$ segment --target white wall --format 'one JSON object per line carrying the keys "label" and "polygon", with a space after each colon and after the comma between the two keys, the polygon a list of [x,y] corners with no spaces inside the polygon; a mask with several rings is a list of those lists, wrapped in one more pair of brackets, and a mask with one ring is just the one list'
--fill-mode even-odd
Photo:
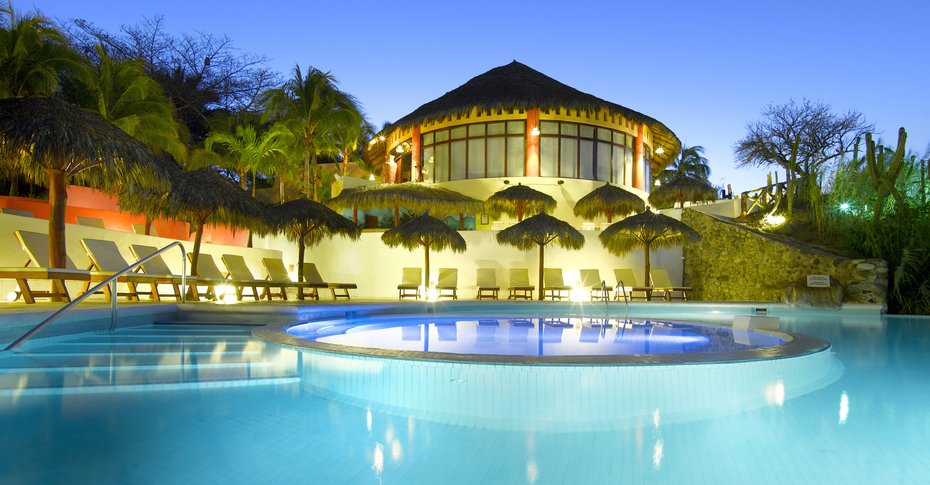
{"label": "white wall", "polygon": [[[353,292],[353,297],[366,298],[396,298],[396,287],[400,282],[403,267],[423,267],[424,253],[422,249],[411,251],[401,248],[389,248],[381,240],[382,231],[372,232],[362,232],[360,240],[354,242],[338,237],[323,241],[318,246],[307,248],[306,261],[315,263],[325,280],[335,282],[356,282],[359,288]],[[495,239],[498,231],[461,231],[468,247],[463,254],[450,251],[430,251],[431,282],[436,280],[439,268],[444,267],[459,268],[459,298],[474,298],[476,287],[476,269],[481,268],[496,268],[499,287],[506,288],[509,283],[508,268],[528,268],[531,281],[535,286],[538,276],[538,250],[522,251],[512,247],[499,245]],[[568,251],[551,244],[545,248],[545,267],[562,268],[566,284],[573,284],[579,279],[579,269],[599,269],[601,278],[612,286],[616,284],[612,270],[624,267],[632,268],[639,279],[643,276],[642,252],[638,251],[622,258],[609,254],[602,246],[597,237],[600,231],[582,231],[586,241],[584,248],[576,251]],[[651,266],[668,269],[674,283],[681,282],[682,254],[680,247],[653,252]],[[258,244],[281,249],[286,265],[295,264],[297,259],[297,244],[280,237],[261,240]]]}

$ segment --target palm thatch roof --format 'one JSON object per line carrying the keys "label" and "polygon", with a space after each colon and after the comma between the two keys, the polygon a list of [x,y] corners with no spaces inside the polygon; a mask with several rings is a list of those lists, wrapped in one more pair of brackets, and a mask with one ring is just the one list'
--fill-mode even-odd
{"label": "palm thatch roof", "polygon": [[[125,183],[133,182],[149,186],[167,186],[167,179],[179,170],[177,164],[168,157],[160,156],[100,116],[56,98],[12,98],[0,100],[0,159],[18,164],[18,170],[35,183],[44,184],[48,182],[46,168],[56,168],[70,174],[73,182],[85,182],[97,188],[111,190]],[[102,166],[106,170],[87,170]]]}
{"label": "palm thatch roof", "polygon": [[651,248],[673,247],[688,241],[695,242],[701,239],[700,235],[689,226],[673,218],[653,212],[647,207],[646,211],[626,218],[610,226],[599,234],[600,243],[610,252],[621,256],[641,248],[646,244]]}
{"label": "palm thatch roof", "polygon": [[622,217],[628,214],[642,212],[645,208],[645,203],[640,197],[620,187],[608,183],[592,191],[577,201],[573,211],[576,216],[589,220],[605,215],[610,223],[614,216]]}
{"label": "palm thatch roof", "polygon": [[497,67],[475,77],[464,84],[425,104],[393,123],[390,129],[405,128],[426,121],[438,121],[454,115],[465,115],[475,108],[494,111],[517,109],[539,108],[543,110],[563,108],[595,113],[603,109],[649,127],[653,134],[655,147],[664,147],[664,153],[654,155],[653,162],[657,169],[667,166],[677,155],[681,148],[681,143],[677,136],[661,122],[638,112],[578,90],[514,60],[509,64]]}
{"label": "palm thatch roof", "polygon": [[492,217],[497,218],[503,213],[519,219],[527,215],[552,211],[557,207],[557,201],[549,195],[522,184],[509,186],[491,195],[485,203],[485,209]]}
{"label": "palm thatch roof", "polygon": [[717,190],[706,181],[685,175],[681,175],[666,183],[661,185],[651,192],[649,196],[649,203],[658,207],[671,207],[678,203],[683,206],[683,202],[688,201],[692,202],[709,201],[715,201],[717,196]]}
{"label": "palm thatch roof", "polygon": [[382,241],[390,247],[402,246],[410,251],[422,246],[437,250],[450,249],[455,252],[464,252],[466,248],[466,242],[460,234],[443,221],[429,215],[421,215],[395,228],[390,229],[382,235]]}
{"label": "palm thatch roof", "polygon": [[540,213],[499,232],[496,236],[498,243],[514,246],[522,250],[527,250],[553,242],[566,249],[581,249],[584,245],[585,237],[569,224],[546,213]]}
{"label": "palm thatch roof", "polygon": [[341,235],[357,240],[361,232],[360,228],[344,217],[323,204],[304,197],[283,203],[266,207],[266,222],[272,232],[284,232],[290,241],[298,241],[303,234],[304,237],[314,234],[323,235]]}
{"label": "palm thatch roof", "polygon": [[221,175],[208,166],[198,170],[181,172],[171,179],[171,190],[166,201],[168,214],[193,217],[199,221],[206,221],[240,227],[248,227],[254,230],[268,230],[264,220],[264,207],[245,190],[229,179]]}
{"label": "palm thatch roof", "polygon": [[342,209],[356,207],[363,210],[367,210],[400,206],[414,212],[428,211],[432,214],[444,215],[479,212],[484,209],[482,202],[454,191],[433,185],[413,182],[405,182],[398,184],[383,184],[363,186],[344,191],[327,203],[331,207]]}

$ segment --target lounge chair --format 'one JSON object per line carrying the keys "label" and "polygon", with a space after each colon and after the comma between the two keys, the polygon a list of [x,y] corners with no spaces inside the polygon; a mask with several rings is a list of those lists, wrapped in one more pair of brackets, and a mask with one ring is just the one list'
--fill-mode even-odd
{"label": "lounge chair", "polygon": [[669,301],[673,299],[688,300],[688,294],[692,291],[692,287],[677,286],[673,284],[666,269],[652,269],[651,276],[653,283],[653,291],[661,293],[664,300]]}
{"label": "lounge chair", "polygon": [[[280,258],[263,258],[262,262],[268,273],[268,279],[277,282],[287,282],[289,287],[297,288],[297,296],[299,300],[303,300],[305,296],[316,299],[319,299],[317,291],[318,288],[325,288],[325,286],[312,283],[302,282],[294,282],[288,272],[283,262]],[[312,293],[304,293],[304,289],[313,289]]]}
{"label": "lounge chair", "polygon": [[628,268],[619,268],[614,270],[615,276],[617,282],[615,289],[614,299],[619,300],[625,296],[629,301],[637,299],[650,300],[652,293],[652,288],[640,285],[637,280],[633,271]]}
{"label": "lounge chair", "polygon": [[477,294],[476,299],[480,300],[485,298],[490,299],[497,300],[499,291],[500,289],[497,283],[496,276],[496,270],[492,268],[479,268],[477,271]]}
{"label": "lounge chair", "polygon": [[408,298],[420,299],[420,288],[422,281],[422,268],[403,268],[402,277],[402,282],[397,287],[399,294],[399,299]]}
{"label": "lounge chair", "polygon": [[[234,288],[238,300],[242,299],[243,288],[252,288],[254,297],[257,300],[259,296],[257,289],[251,285],[252,281],[238,281],[230,279],[219,268],[211,254],[200,253],[196,273],[200,279],[208,281],[217,281],[217,286],[224,285]],[[215,286],[212,290],[215,298],[219,300],[225,295],[217,294]],[[193,254],[188,252],[188,257],[189,261],[193,261]],[[255,283],[261,283],[260,280]]]}
{"label": "lounge chair", "polygon": [[[330,289],[332,296],[334,300],[341,298],[351,299],[348,289],[357,289],[356,283],[334,283],[324,281],[317,268],[315,263],[304,263],[303,277],[306,282],[324,286],[320,287]],[[316,299],[319,299],[318,293],[315,288],[312,293],[316,294]],[[336,292],[341,290],[341,293]]]}
{"label": "lounge chair", "polygon": [[439,271],[436,287],[437,293],[437,298],[447,297],[457,301],[457,268],[440,268]]}
{"label": "lounge chair", "polygon": [[[237,299],[241,300],[243,298],[242,289],[247,286],[251,288],[253,293],[253,298],[257,300],[266,297],[270,301],[274,296],[278,296],[283,300],[287,300],[286,287],[296,287],[296,284],[289,280],[285,281],[279,281],[261,280],[256,278],[249,268],[243,256],[239,255],[223,254],[221,258],[232,280],[242,283],[242,285],[236,285]],[[262,288],[262,295],[257,294],[257,288]],[[273,291],[273,289],[280,290],[276,295]]]}
{"label": "lounge chair", "polygon": [[[81,243],[90,261],[89,269],[108,275],[121,271],[130,265],[122,256],[114,241],[84,238]],[[149,285],[149,294],[152,301],[160,301],[160,295],[158,291],[158,284],[172,284],[176,281],[180,285],[180,276],[175,278],[170,275],[157,275],[134,272],[128,272],[117,280],[126,284],[128,291],[124,293],[119,293],[115,296],[125,296],[130,300],[140,300],[138,288],[139,284]],[[111,290],[108,285],[105,289],[106,297],[111,297]],[[90,282],[86,282],[84,292],[89,286]],[[175,295],[180,301],[180,294]]]}
{"label": "lounge chair", "polygon": [[[49,268],[49,242],[46,234],[18,230],[13,233],[19,241],[23,250],[27,255],[27,260],[23,267],[15,268],[0,268],[0,278],[15,279],[19,289],[18,294],[22,296],[26,304],[35,304],[35,298],[43,298],[62,299],[66,301],[72,301],[66,285],[66,281],[76,281],[87,282],[91,280],[91,275],[89,271],[77,269],[69,257],[66,261],[66,268]],[[41,280],[48,281],[49,286],[47,290],[35,290],[30,285],[30,281]]]}
{"label": "lounge chair", "polygon": [[0,213],[10,215],[17,215],[15,216],[34,218],[34,214],[32,211],[20,209],[8,208],[0,208]]}
{"label": "lounge chair", "polygon": [[103,219],[91,217],[76,216],[76,220],[78,225],[98,228],[105,229],[105,225]]}
{"label": "lounge chair", "polygon": [[544,276],[543,299],[550,298],[553,300],[569,298],[572,287],[564,284],[564,280],[561,268],[544,268]]}
{"label": "lounge chair", "polygon": [[602,283],[604,283],[599,274],[599,270],[595,269],[582,269],[580,272],[581,284],[583,288],[589,289],[590,293],[590,297],[592,301],[607,300],[610,298],[609,292]]}
{"label": "lounge chair", "polygon": [[[132,228],[134,233],[138,235],[145,235],[145,224],[132,224]],[[158,235],[156,230],[154,226],[149,227],[149,236],[157,237]]]}
{"label": "lounge chair", "polygon": [[[169,283],[173,290],[175,298],[181,300],[181,291],[182,277],[179,275],[175,275],[167,265],[161,255],[157,255],[140,266],[143,272],[147,274],[163,276],[167,279],[171,279]],[[130,249],[136,259],[141,260],[158,251],[158,249],[152,246],[132,244]],[[197,291],[198,278],[191,276],[187,276],[186,283],[190,293],[194,299],[199,299]]]}
{"label": "lounge chair", "polygon": [[510,268],[509,272],[510,282],[508,299],[524,299],[531,300],[533,297],[533,293],[535,290],[535,286],[530,284],[529,281],[528,270],[525,268]]}

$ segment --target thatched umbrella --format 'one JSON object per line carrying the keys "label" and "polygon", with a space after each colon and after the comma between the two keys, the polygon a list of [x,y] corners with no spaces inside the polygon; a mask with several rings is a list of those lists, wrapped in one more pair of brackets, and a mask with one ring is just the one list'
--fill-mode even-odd
{"label": "thatched umbrella", "polygon": [[235,183],[215,171],[211,167],[191,171],[184,171],[172,178],[170,192],[165,202],[166,212],[171,215],[186,217],[190,220],[192,230],[196,231],[191,264],[192,274],[196,275],[200,248],[205,224],[209,222],[262,231],[268,230],[263,221],[264,207],[245,190]]}
{"label": "thatched umbrella", "polygon": [[318,241],[327,236],[341,235],[354,240],[358,239],[361,231],[355,224],[326,206],[305,197],[300,198],[281,204],[269,206],[266,211],[269,228],[274,232],[284,232],[289,240],[298,242],[299,246],[298,255],[298,281],[303,281],[303,266],[306,246]]}
{"label": "thatched umbrella", "polygon": [[653,190],[648,199],[651,204],[658,207],[665,206],[674,206],[677,202],[682,209],[685,201],[695,202],[702,201],[712,201],[716,200],[717,191],[706,181],[685,175],[681,175]]}
{"label": "thatched umbrella", "polygon": [[656,248],[671,247],[689,241],[695,242],[701,239],[698,233],[685,224],[673,218],[661,214],[653,213],[648,207],[645,212],[632,216],[613,224],[603,231],[599,236],[602,245],[611,253],[621,256],[642,247],[644,255],[644,280],[648,287],[650,279],[650,250]]}
{"label": "thatched umbrella", "polygon": [[585,238],[580,232],[567,223],[545,213],[540,213],[499,232],[496,237],[499,244],[506,244],[514,246],[522,250],[529,250],[535,246],[539,246],[539,300],[543,300],[544,274],[544,246],[554,241],[560,246],[567,249],[581,249],[584,245]]}
{"label": "thatched umbrella", "polygon": [[528,186],[520,184],[510,186],[491,195],[485,203],[486,209],[492,217],[497,218],[503,213],[515,217],[522,222],[524,217],[528,212],[533,214],[553,211],[557,205],[556,200],[552,197]]}
{"label": "thatched umbrella", "polygon": [[367,210],[381,208],[394,208],[394,227],[399,225],[399,208],[403,207],[414,212],[423,212],[428,211],[432,214],[439,215],[458,214],[460,218],[460,230],[463,223],[463,214],[467,212],[480,212],[483,208],[482,202],[454,191],[433,185],[414,182],[407,182],[398,184],[383,184],[358,187],[349,191],[345,191],[337,197],[329,201],[328,205],[335,208],[349,208]]}
{"label": "thatched umbrella", "polygon": [[65,228],[64,218],[67,201],[66,188],[69,182],[78,181],[106,191],[113,191],[123,183],[137,183],[144,186],[167,186],[167,179],[178,167],[169,158],[157,156],[148,148],[100,116],[55,98],[16,98],[0,100],[0,163],[10,164],[9,171],[23,173],[31,182],[49,186],[49,263],[52,268],[63,268],[66,261]]}
{"label": "thatched umbrella", "polygon": [[420,246],[424,248],[425,259],[424,286],[427,286],[430,272],[429,255],[430,248],[439,250],[450,249],[455,252],[464,252],[466,248],[466,242],[460,234],[440,219],[425,214],[387,231],[382,236],[382,241],[390,247],[402,246],[409,250],[413,250]]}
{"label": "thatched umbrella", "polygon": [[640,197],[620,187],[608,183],[592,191],[577,201],[574,207],[574,214],[590,221],[604,214],[610,224],[614,215],[622,217],[628,214],[642,212],[645,208],[645,203]]}

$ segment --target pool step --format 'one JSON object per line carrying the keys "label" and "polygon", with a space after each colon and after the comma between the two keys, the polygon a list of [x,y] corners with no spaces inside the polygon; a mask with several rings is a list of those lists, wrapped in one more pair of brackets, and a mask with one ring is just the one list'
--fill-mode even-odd
{"label": "pool step", "polygon": [[123,328],[110,332],[91,332],[33,341],[17,351],[0,355],[0,396],[125,392],[204,389],[235,386],[274,385],[299,382],[295,353],[253,338],[248,327],[226,325],[207,328],[199,325],[151,325]]}

